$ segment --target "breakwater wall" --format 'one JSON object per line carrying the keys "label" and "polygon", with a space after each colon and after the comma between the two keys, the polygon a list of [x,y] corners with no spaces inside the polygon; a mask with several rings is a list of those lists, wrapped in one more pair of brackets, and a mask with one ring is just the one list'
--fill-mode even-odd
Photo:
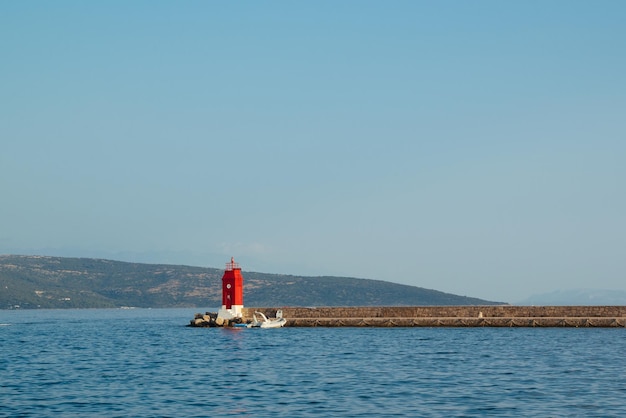
{"label": "breakwater wall", "polygon": [[257,311],[262,312],[269,317],[274,317],[278,309],[282,310],[283,315],[287,320],[286,327],[622,327],[626,327],[626,306],[529,306],[492,305],[488,306],[423,306],[401,307],[323,307],[315,308],[293,307],[269,308],[244,308],[242,312],[245,320],[249,318]]}

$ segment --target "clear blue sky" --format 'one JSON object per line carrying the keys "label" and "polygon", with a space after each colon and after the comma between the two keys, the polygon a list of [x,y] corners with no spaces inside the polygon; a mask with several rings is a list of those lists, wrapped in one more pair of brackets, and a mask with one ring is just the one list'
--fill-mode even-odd
{"label": "clear blue sky", "polygon": [[622,1],[431,1],[321,1],[310,2],[98,1],[0,1],[0,253],[82,256],[222,267],[233,255],[245,270],[304,275],[343,275],[384,280],[512,303],[533,294],[571,288],[626,289],[626,2]]}

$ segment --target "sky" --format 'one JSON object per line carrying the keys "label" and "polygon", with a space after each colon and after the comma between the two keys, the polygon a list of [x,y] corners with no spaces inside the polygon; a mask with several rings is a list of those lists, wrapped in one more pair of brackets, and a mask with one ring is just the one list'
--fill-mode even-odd
{"label": "sky", "polygon": [[248,271],[314,276],[331,275],[383,280],[497,301],[515,302],[534,294],[580,288],[626,290],[626,2],[620,1],[319,1],[311,2],[115,1],[58,1],[0,2],[0,253],[107,258],[128,261],[182,264],[222,268],[232,255]]}

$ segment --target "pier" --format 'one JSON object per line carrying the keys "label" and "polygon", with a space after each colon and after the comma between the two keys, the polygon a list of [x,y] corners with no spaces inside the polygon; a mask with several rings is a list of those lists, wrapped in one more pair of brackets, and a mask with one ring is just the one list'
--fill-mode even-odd
{"label": "pier", "polygon": [[269,317],[275,316],[277,310],[281,309],[287,321],[285,327],[607,327],[622,328],[626,327],[626,306],[519,306],[500,305],[496,306],[425,306],[403,307],[319,307],[243,308],[242,312],[244,323],[256,311],[262,312]]}

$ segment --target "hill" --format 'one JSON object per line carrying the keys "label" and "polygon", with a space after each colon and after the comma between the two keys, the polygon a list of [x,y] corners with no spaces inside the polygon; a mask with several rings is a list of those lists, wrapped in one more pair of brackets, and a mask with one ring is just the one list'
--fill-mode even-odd
{"label": "hill", "polygon": [[[221,306],[221,269],[161,264],[142,264],[90,258],[70,258],[38,256],[0,255],[0,309],[25,308],[113,308],[126,306],[159,308],[178,307],[192,307],[215,308]],[[490,305],[500,303],[462,296],[416,287],[375,280],[341,277],[308,277],[250,272],[243,271],[244,279],[244,301],[247,306],[416,306],[439,305]]]}

